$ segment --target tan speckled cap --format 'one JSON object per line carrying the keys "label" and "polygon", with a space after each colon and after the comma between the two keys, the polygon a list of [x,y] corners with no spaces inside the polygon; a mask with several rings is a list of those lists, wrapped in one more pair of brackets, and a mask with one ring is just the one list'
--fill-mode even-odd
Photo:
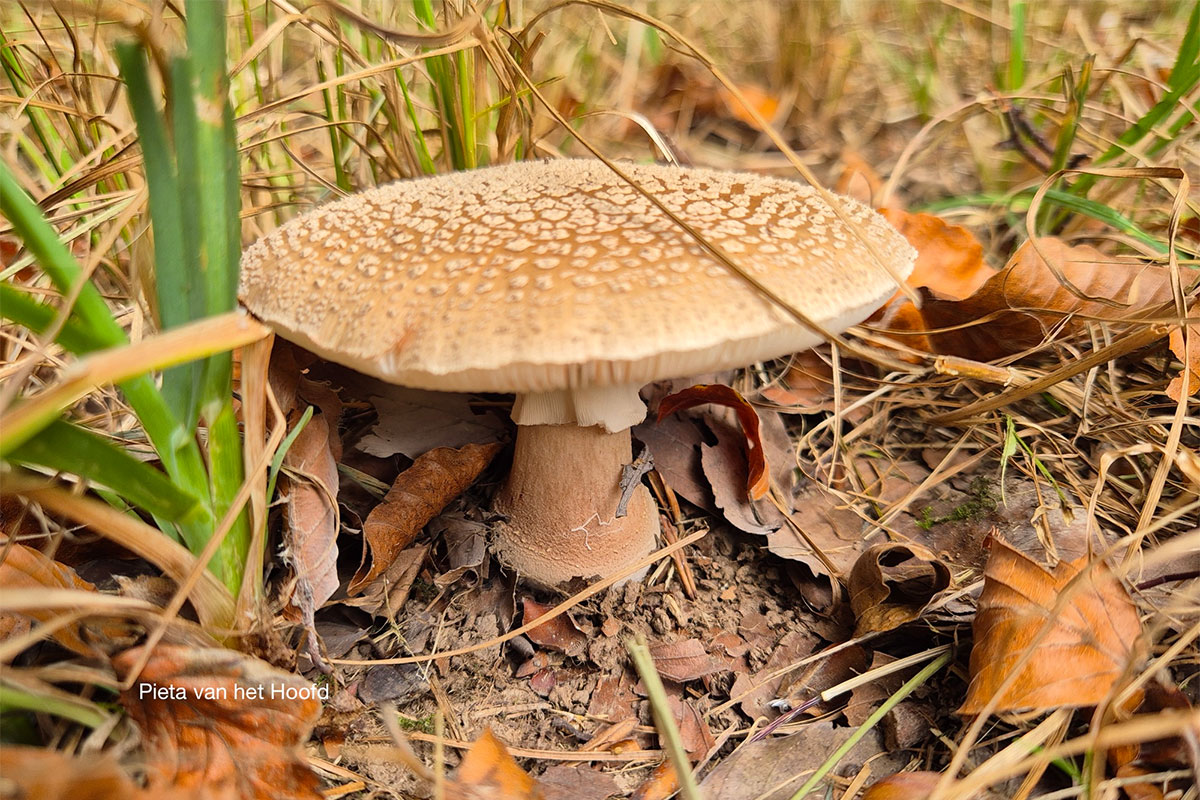
{"label": "tan speckled cap", "polygon": [[[243,257],[240,294],[244,305],[286,337],[327,358],[394,383],[425,389],[530,393],[635,384],[741,365],[814,346],[818,338],[705,253],[693,240],[601,162],[589,159],[521,163],[394,183],[330,203],[289,222],[248,249]],[[630,176],[806,316],[836,331],[862,320],[896,290],[895,282],[874,264],[863,244],[810,187],[791,181],[736,172],[624,164]],[[901,276],[909,274],[916,253],[882,217],[858,202],[843,198],[843,208]]]}

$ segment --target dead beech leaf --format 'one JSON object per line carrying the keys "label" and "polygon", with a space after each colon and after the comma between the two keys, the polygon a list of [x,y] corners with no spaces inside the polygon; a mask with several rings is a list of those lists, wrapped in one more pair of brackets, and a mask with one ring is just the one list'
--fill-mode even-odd
{"label": "dead beech leaf", "polygon": [[950,569],[933,553],[920,545],[894,542],[872,546],[859,557],[851,572],[849,580],[850,602],[856,618],[855,638],[870,633],[892,630],[918,618],[921,612],[932,599],[950,585]]}
{"label": "dead beech leaf", "polygon": [[679,779],[671,759],[667,759],[659,763],[649,776],[637,788],[629,800],[665,800],[679,791]]}
{"label": "dead beech leaf", "polygon": [[1166,394],[1174,401],[1178,402],[1182,393],[1190,397],[1200,391],[1200,328],[1192,328],[1189,334],[1185,352],[1184,329],[1178,328],[1170,332],[1169,343],[1171,351],[1184,365],[1181,374],[1172,379],[1166,390]]}
{"label": "dead beech leaf", "polygon": [[[0,535],[0,553],[7,552],[0,566],[0,587],[7,589],[34,589],[38,588],[73,589],[90,592],[96,591],[95,586],[79,577],[72,568],[49,558],[40,551],[18,543],[10,543]],[[51,635],[58,644],[83,656],[91,657],[96,655],[96,648],[89,644],[89,640],[102,642],[107,635],[114,641],[125,637],[124,628],[112,622],[99,629],[94,628],[98,623],[77,623],[58,630]],[[47,610],[31,610],[20,614],[3,614],[0,619],[13,621],[9,630],[19,632],[22,626],[15,621],[27,615],[40,622],[46,622],[64,613],[61,609]]]}
{"label": "dead beech leaf", "polygon": [[418,390],[401,387],[381,385],[377,388],[386,388],[387,395],[371,395],[370,402],[377,409],[379,421],[357,445],[364,453],[385,458],[400,453],[414,460],[433,449],[441,447],[459,448],[472,443],[496,442],[504,431],[503,423],[493,414],[475,414],[470,407],[469,395]]}
{"label": "dead beech leaf", "polygon": [[649,649],[656,668],[663,678],[678,683],[684,683],[725,669],[723,664],[708,653],[703,643],[694,638],[673,643],[653,645]]}
{"label": "dead beech leaf", "polygon": [[620,792],[619,786],[610,775],[587,765],[577,764],[575,765],[561,765],[550,767],[539,776],[538,781],[546,800],[603,800]]}
{"label": "dead beech leaf", "polygon": [[468,444],[459,449],[437,448],[418,457],[410,467],[398,476],[383,501],[371,511],[364,523],[363,532],[370,554],[370,560],[360,567],[347,589],[348,594],[355,595],[389,566],[398,554],[412,543],[425,525],[473,482],[502,447],[497,443],[485,444]]}
{"label": "dead beech leaf", "polygon": [[663,398],[659,405],[658,420],[678,411],[709,403],[713,403],[733,409],[736,413],[745,437],[745,445],[748,464],[747,489],[749,497],[753,500],[761,499],[767,494],[770,484],[770,474],[768,470],[763,442],[760,435],[760,420],[753,406],[731,387],[718,384],[694,386]]}
{"label": "dead beech leaf", "polygon": [[55,750],[6,744],[0,751],[0,783],[7,784],[0,792],[1,796],[34,800],[130,800],[144,795],[121,768],[114,757],[108,754],[87,754],[74,756]]}
{"label": "dead beech leaf", "polygon": [[926,800],[943,777],[940,773],[928,771],[897,773],[873,784],[863,795],[862,800]]}
{"label": "dead beech leaf", "polygon": [[[970,661],[970,682],[967,697],[958,713],[968,715],[979,714],[1033,647],[1019,674],[996,703],[995,712],[1032,710],[1039,712],[1053,708],[1093,705],[1103,700],[1125,668],[1141,630],[1140,619],[1126,589],[1101,562],[1082,575],[1088,566],[1087,556],[1047,569],[994,535],[986,540],[990,553],[984,572],[984,585],[973,626],[974,640]],[[1070,593],[1063,605],[1058,601],[1070,584]]]}
{"label": "dead beech leaf", "polygon": [[[920,311],[908,303],[893,303],[883,314],[881,324],[909,346],[939,354],[959,356],[984,361],[1015,354],[1037,346],[1060,324],[1068,334],[1077,332],[1085,324],[1079,319],[1064,320],[1073,315],[1112,321],[1130,318],[1171,299],[1170,272],[1165,268],[1119,260],[1088,245],[1071,246],[1054,237],[1040,237],[1036,245],[1029,240],[1014,253],[1005,267],[964,300],[943,299],[929,289],[921,289],[923,301]],[[1058,279],[1055,270],[1090,299],[1078,297]]]}
{"label": "dead beech leaf", "polygon": [[307,626],[311,628],[314,612],[338,589],[337,562],[338,509],[337,505],[338,479],[337,463],[331,448],[330,422],[336,430],[337,420],[328,420],[324,413],[313,415],[284,456],[284,465],[292,470],[295,476],[284,479],[281,493],[286,499],[286,519],[285,542],[287,558],[295,570],[297,581],[292,601]]}
{"label": "dead beech leaf", "polygon": [[[321,800],[320,781],[307,763],[301,748],[320,713],[320,702],[312,693],[316,687],[295,674],[283,672],[252,656],[225,649],[159,645],[154,650],[136,682],[120,695],[120,702],[143,735],[150,788],[195,790],[201,798],[219,790],[242,800]],[[134,667],[141,651],[135,648],[118,655],[112,662],[120,676]]]}
{"label": "dead beech leaf", "polygon": [[763,388],[760,393],[764,399],[786,408],[812,412],[831,409],[834,387],[832,364],[814,348],[791,356],[785,374],[775,382]]}
{"label": "dead beech leaf", "polygon": [[[914,268],[906,282],[912,288],[927,287],[943,299],[962,300],[972,295],[995,273],[984,261],[982,245],[974,235],[964,227],[951,224],[932,214],[907,212],[899,209],[883,208],[878,211],[905,237],[918,253]],[[904,296],[898,292],[894,302]]]}
{"label": "dead beech leaf", "polygon": [[703,758],[715,745],[715,740],[708,725],[693,704],[687,700],[670,694],[667,699],[673,717],[678,728],[682,745],[689,759],[694,763]]}
{"label": "dead beech leaf", "polygon": [[[567,614],[562,614],[526,632],[526,636],[535,643],[543,647],[574,657],[582,656],[587,644],[587,637]],[[552,607],[538,603],[529,597],[524,597],[522,601],[523,607],[523,620],[525,624],[534,621],[548,612]]]}
{"label": "dead beech leaf", "polygon": [[517,765],[503,744],[491,733],[490,729],[485,729],[484,733],[473,744],[458,767],[453,780],[447,787],[447,797],[456,800],[544,800],[544,796],[534,779]]}

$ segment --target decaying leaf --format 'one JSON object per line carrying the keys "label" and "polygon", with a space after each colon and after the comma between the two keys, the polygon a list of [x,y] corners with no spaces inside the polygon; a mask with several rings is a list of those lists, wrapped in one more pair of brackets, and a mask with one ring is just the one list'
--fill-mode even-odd
{"label": "decaying leaf", "polygon": [[682,745],[689,759],[693,762],[700,761],[715,745],[715,740],[708,725],[694,705],[686,699],[669,693],[667,700],[673,717],[678,728]]}
{"label": "decaying leaf", "polygon": [[1089,568],[1087,556],[1047,569],[995,536],[988,538],[990,553],[984,574],[984,585],[974,623],[974,642],[970,662],[971,679],[966,700],[958,712],[965,715],[978,714],[989,704],[1021,660],[1027,657],[1017,676],[995,704],[994,712],[1034,710],[1094,705],[1104,699],[1127,665],[1141,630],[1140,619],[1126,589],[1101,562]]}
{"label": "decaying leaf", "polygon": [[789,360],[786,373],[776,382],[762,389],[760,395],[768,401],[795,411],[814,412],[831,409],[834,387],[832,364],[827,358],[823,358],[816,348],[792,355]]}
{"label": "decaying leaf", "polygon": [[935,554],[920,545],[900,543],[884,543],[870,548],[860,556],[851,572],[849,583],[850,600],[856,619],[855,637],[894,629],[917,618],[928,603],[950,585],[950,570]]}
{"label": "decaying leaf", "polygon": [[[72,568],[51,559],[39,551],[18,543],[10,543],[0,535],[0,553],[5,555],[0,567],[0,587],[7,590],[20,589],[72,589],[87,592],[96,592],[95,586],[79,577]],[[96,650],[89,641],[103,642],[106,637],[110,641],[124,639],[124,630],[113,623],[96,630],[96,636],[89,635],[91,624],[78,623],[56,630],[51,637],[59,644],[83,656],[96,656]],[[29,609],[21,614],[0,614],[0,631],[6,631],[5,635],[22,632],[26,627],[17,622],[23,615],[41,622],[46,622],[64,613],[62,609],[46,610]]]}
{"label": "decaying leaf", "polygon": [[[533,642],[543,647],[574,657],[582,656],[587,644],[587,637],[576,625],[568,614],[562,614],[528,631],[525,635]],[[537,619],[550,611],[551,607],[539,603],[525,596],[522,600],[524,623],[528,623]]]}
{"label": "decaying leaf", "polygon": [[373,396],[369,399],[378,412],[379,421],[358,444],[359,449],[374,456],[387,457],[400,453],[414,460],[435,448],[460,448],[468,444],[496,442],[502,434],[505,427],[494,414],[478,415],[471,410],[468,395],[443,392],[435,392],[388,386],[386,396]]}
{"label": "decaying leaf", "polygon": [[747,491],[750,498],[755,500],[763,498],[769,490],[770,480],[763,443],[760,434],[760,420],[754,408],[731,387],[715,384],[694,386],[663,398],[658,409],[658,420],[678,411],[709,403],[713,403],[733,409],[736,413],[745,437],[745,445],[748,464]]}
{"label": "decaying leaf", "polygon": [[679,779],[671,759],[666,759],[658,764],[652,772],[637,788],[631,796],[631,800],[665,800],[679,791]]}
{"label": "decaying leaf", "polygon": [[5,784],[0,794],[5,797],[39,800],[132,800],[136,797],[144,797],[144,793],[136,789],[132,781],[110,754],[90,754],[71,756],[60,751],[37,747],[27,747],[6,744],[0,751],[0,784]]}
{"label": "decaying leaf", "polygon": [[1167,388],[1166,394],[1177,403],[1182,393],[1193,397],[1200,389],[1200,328],[1191,328],[1185,345],[1184,328],[1178,328],[1169,333],[1169,343],[1171,351],[1184,365],[1180,374],[1172,379]]}
{"label": "decaying leaf", "polygon": [[538,783],[546,800],[603,800],[619,793],[619,786],[610,775],[587,765],[559,765],[550,767],[539,776]]}
{"label": "decaying leaf", "polygon": [[[848,647],[843,647],[836,652],[820,659],[808,667],[785,676],[778,691],[792,709],[802,708],[808,703],[815,700],[826,690],[866,672],[871,666],[872,653],[862,646],[855,645]],[[819,703],[812,708],[810,715],[817,716],[826,712],[833,706],[846,704],[848,698],[844,696],[826,703]]]}
{"label": "decaying leaf", "polygon": [[354,596],[387,568],[401,551],[408,547],[428,522],[473,482],[500,449],[499,443],[485,444],[468,444],[459,449],[437,448],[422,455],[406,470],[398,476],[383,501],[369,515],[364,523],[363,534],[370,552],[370,561],[363,564],[350,582],[347,593]]}
{"label": "decaying leaf", "polygon": [[962,300],[972,295],[995,273],[984,261],[982,245],[974,235],[964,227],[950,224],[935,215],[907,212],[900,209],[885,208],[879,210],[897,230],[901,232],[918,253],[913,271],[905,282],[913,288],[927,287],[943,299]]}
{"label": "decaying leaf", "polygon": [[682,641],[651,646],[649,650],[659,674],[665,679],[679,683],[684,683],[720,671],[724,668],[723,664],[708,653],[704,645],[697,639],[688,639]]}
{"label": "decaying leaf", "polygon": [[447,797],[453,800],[544,800],[544,795],[532,777],[518,766],[503,744],[487,729],[471,747],[460,764],[452,782],[447,787]]}
{"label": "decaying leaf", "polygon": [[[1080,330],[1088,317],[1111,321],[1131,318],[1171,299],[1170,276],[1166,268],[1119,260],[1088,245],[1071,246],[1053,236],[1023,243],[1004,267],[963,300],[945,299],[929,289],[921,289],[923,301],[919,311],[910,303],[894,303],[883,313],[882,324],[908,345],[928,352],[986,361],[1018,353],[1038,345],[1053,331],[1062,327],[1067,334]],[[1059,274],[1086,297],[1079,297],[1060,281]]]}
{"label": "decaying leaf", "polygon": [[[240,800],[320,800],[320,781],[308,766],[301,749],[321,711],[315,687],[297,675],[283,672],[252,656],[225,649],[161,646],[154,650],[136,682],[120,695],[120,702],[143,735],[150,788],[196,790],[202,798],[217,790]],[[119,675],[127,673],[135,664],[141,651],[132,648],[112,660]]]}
{"label": "decaying leaf", "polygon": [[872,784],[863,796],[862,800],[926,800],[942,778],[941,774],[928,771],[897,773]]}
{"label": "decaying leaf", "polygon": [[339,515],[337,506],[338,478],[337,463],[331,443],[331,422],[336,431],[337,420],[329,420],[324,413],[313,415],[284,456],[284,465],[292,470],[295,477],[284,478],[280,492],[286,499],[286,521],[285,540],[287,557],[296,572],[296,587],[292,600],[307,625],[311,627],[314,613],[338,588],[337,568]]}

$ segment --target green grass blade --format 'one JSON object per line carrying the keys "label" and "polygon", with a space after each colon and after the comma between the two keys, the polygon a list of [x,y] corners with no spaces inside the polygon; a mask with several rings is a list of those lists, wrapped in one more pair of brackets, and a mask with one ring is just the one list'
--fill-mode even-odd
{"label": "green grass blade", "polygon": [[139,506],[154,515],[181,524],[196,524],[206,516],[200,499],[181,489],[162,472],[136,458],[98,435],[63,420],[57,420],[10,453],[9,458],[13,461],[77,475],[111,490],[133,505]]}
{"label": "green grass blade", "polygon": [[[50,305],[36,301],[27,293],[17,289],[7,282],[0,282],[0,316],[17,323],[40,335],[46,332],[54,322],[59,312]],[[55,340],[60,345],[70,352],[77,354],[85,353],[103,347],[75,319],[69,317],[62,326]]]}
{"label": "green grass blade", "polygon": [[1023,86],[1025,78],[1025,44],[1026,26],[1028,6],[1026,0],[1011,0],[1011,28],[1009,57],[1006,73],[1008,91],[1017,91]]}

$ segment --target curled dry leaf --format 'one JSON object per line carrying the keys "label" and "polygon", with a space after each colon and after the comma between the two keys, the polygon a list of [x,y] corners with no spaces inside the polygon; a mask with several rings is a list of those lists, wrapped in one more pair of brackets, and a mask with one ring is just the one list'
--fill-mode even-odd
{"label": "curled dry leaf", "polygon": [[446,796],[452,800],[543,800],[544,796],[534,779],[517,765],[503,744],[487,728],[463,758],[453,779],[447,787]]}
{"label": "curled dry leaf", "polygon": [[1140,619],[1126,589],[1102,562],[1089,566],[1087,556],[1047,569],[993,535],[985,542],[991,551],[984,571],[984,585],[974,623],[974,643],[970,659],[970,682],[967,697],[958,714],[971,715],[981,713],[1023,659],[1019,673],[996,702],[994,712],[1022,711],[1094,705],[1105,698],[1133,655],[1133,647],[1141,631]]}
{"label": "curled dry leaf", "polygon": [[950,585],[950,569],[933,553],[919,544],[887,543],[871,547],[858,558],[851,572],[849,582],[850,600],[856,619],[855,636],[891,630],[918,618],[921,612],[934,597]]}
{"label": "curled dry leaf", "polygon": [[769,490],[770,478],[763,443],[760,434],[760,421],[756,411],[740,394],[730,387],[718,384],[706,385],[697,385],[663,398],[659,406],[658,421],[678,411],[709,403],[713,403],[733,409],[736,413],[745,437],[745,445],[748,464],[747,491],[750,498],[756,500],[763,498]]}
{"label": "curled dry leaf", "polygon": [[[18,543],[10,543],[0,535],[0,553],[5,555],[0,567],[0,587],[8,590],[48,588],[55,589],[72,589],[90,592],[96,591],[95,586],[78,576],[74,569],[51,559],[39,551]],[[113,622],[97,630],[92,624],[77,623],[55,631],[51,636],[58,644],[81,655],[90,657],[96,655],[96,649],[88,642],[118,641],[126,638],[124,628]],[[20,633],[23,627],[17,623],[18,614],[0,614],[0,631],[7,630],[12,633]],[[22,613],[40,622],[47,622],[65,612],[61,609],[48,610],[29,610]],[[10,624],[4,620],[14,620]]]}
{"label": "curled dry leaf", "polygon": [[[1087,245],[1071,246],[1054,237],[1040,237],[1036,243],[1028,241],[1015,252],[1003,269],[985,281],[973,294],[961,300],[943,299],[934,291],[922,289],[923,303],[919,311],[910,303],[893,303],[883,314],[881,324],[909,346],[937,354],[958,356],[983,361],[1012,355],[1037,346],[1060,325],[1069,335],[1083,328],[1085,318],[1116,320],[1133,318],[1172,298],[1168,269],[1117,259]],[[1060,281],[1059,274],[1085,296],[1079,297]]]}
{"label": "curled dry leaf", "polygon": [[281,493],[286,497],[286,518],[285,543],[287,556],[296,573],[296,587],[292,600],[306,625],[311,628],[314,612],[338,589],[337,562],[338,509],[337,505],[338,479],[337,463],[331,445],[331,422],[336,431],[337,419],[329,420],[324,413],[312,416],[284,456],[284,465],[293,470],[296,477],[286,477]]}
{"label": "curled dry leaf", "polygon": [[363,533],[370,553],[370,561],[363,564],[350,582],[348,594],[355,595],[387,568],[401,551],[408,547],[428,522],[472,483],[489,463],[501,447],[498,443],[468,444],[459,449],[437,448],[418,457],[410,467],[399,475],[381,504],[371,511],[364,523]]}
{"label": "curled dry leaf", "polygon": [[[531,641],[543,647],[574,657],[582,655],[587,645],[587,637],[576,625],[568,614],[561,614],[540,625],[536,626],[525,634]],[[526,596],[522,599],[524,623],[534,621],[548,612],[550,607],[539,603]]]}
{"label": "curled dry leaf", "polygon": [[0,751],[0,774],[5,785],[0,794],[7,798],[28,798],[32,800],[130,800],[146,796],[133,783],[110,754],[90,754],[71,756],[59,751],[36,747],[5,745]]}
{"label": "curled dry leaf", "polygon": [[[912,213],[897,209],[884,208],[879,211],[900,232],[919,253],[914,268],[906,282],[911,288],[927,287],[943,299],[962,300],[972,295],[995,273],[984,261],[982,245],[974,235],[964,227],[950,224],[935,215],[923,213]],[[898,292],[893,303],[904,297]]]}
{"label": "curled dry leaf", "polygon": [[1172,379],[1166,390],[1167,395],[1173,400],[1178,402],[1182,393],[1190,397],[1200,391],[1200,328],[1191,328],[1185,343],[1184,328],[1177,328],[1169,334],[1169,343],[1171,351],[1184,365],[1181,374]]}
{"label": "curled dry leaf", "polygon": [[[120,695],[120,702],[142,733],[151,789],[195,789],[202,798],[221,791],[240,800],[320,800],[319,778],[309,769],[301,748],[320,713],[320,702],[312,693],[315,687],[297,675],[281,671],[252,656],[218,648],[157,646],[135,683]],[[131,649],[114,658],[113,665],[122,676],[135,666],[141,649]]]}

